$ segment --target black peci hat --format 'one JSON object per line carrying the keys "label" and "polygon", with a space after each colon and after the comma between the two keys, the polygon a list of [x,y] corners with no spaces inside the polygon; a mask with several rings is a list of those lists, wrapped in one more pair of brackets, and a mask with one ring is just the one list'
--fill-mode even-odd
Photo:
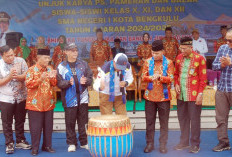
{"label": "black peci hat", "polygon": [[45,55],[50,56],[50,50],[48,49],[38,49],[37,55]]}
{"label": "black peci hat", "polygon": [[118,38],[116,38],[115,37],[114,42],[118,42],[121,43],[121,40]]}
{"label": "black peci hat", "polygon": [[164,49],[163,45],[163,41],[161,40],[155,40],[152,44],[152,51],[159,51]]}
{"label": "black peci hat", "polygon": [[184,37],[180,39],[180,45],[192,45],[192,38],[190,37]]}

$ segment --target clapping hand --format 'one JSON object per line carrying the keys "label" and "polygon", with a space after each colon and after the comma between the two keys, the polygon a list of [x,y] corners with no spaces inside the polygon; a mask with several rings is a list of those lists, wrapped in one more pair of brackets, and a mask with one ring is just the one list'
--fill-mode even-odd
{"label": "clapping hand", "polygon": [[48,77],[51,78],[55,78],[57,73],[57,71],[55,70],[53,70],[49,72]]}
{"label": "clapping hand", "polygon": [[46,79],[48,75],[47,72],[43,72],[40,78],[41,80],[45,80]]}
{"label": "clapping hand", "polygon": [[157,80],[162,76],[158,73],[155,73],[152,77],[152,81]]}
{"label": "clapping hand", "polygon": [[85,83],[86,85],[87,80],[86,76],[85,78],[84,75],[82,75],[82,77],[80,79],[80,84],[84,85]]}
{"label": "clapping hand", "polygon": [[220,59],[222,69],[223,68],[232,64],[231,61],[231,59],[228,54],[226,56],[222,56]]}
{"label": "clapping hand", "polygon": [[71,85],[75,84],[74,83],[74,79],[75,78],[71,77],[70,82]]}
{"label": "clapping hand", "polygon": [[11,68],[9,75],[10,79],[16,79],[17,75],[17,72],[15,68]]}

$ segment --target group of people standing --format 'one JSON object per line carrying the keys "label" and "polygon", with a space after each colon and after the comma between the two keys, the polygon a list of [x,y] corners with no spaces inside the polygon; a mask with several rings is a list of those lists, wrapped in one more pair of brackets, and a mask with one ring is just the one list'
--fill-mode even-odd
{"label": "group of people standing", "polygon": [[[53,114],[55,103],[53,87],[58,86],[61,90],[61,98],[65,113],[66,134],[68,147],[68,152],[76,151],[78,144],[75,127],[78,122],[79,139],[81,148],[88,149],[87,138],[85,126],[88,121],[88,105],[89,99],[87,87],[92,85],[93,78],[93,74],[87,62],[78,59],[78,49],[76,43],[66,43],[65,36],[60,36],[58,40],[62,40],[55,49],[52,59],[50,57],[50,49],[44,44],[38,44],[38,46],[31,48],[27,47],[25,38],[21,38],[20,46],[14,49],[14,50],[7,45],[0,47],[0,53],[2,58],[0,61],[0,102],[3,130],[5,136],[6,152],[8,154],[14,153],[14,148],[31,149],[31,155],[38,155],[41,136],[43,132],[43,138],[42,151],[53,153],[56,151],[52,148]],[[111,75],[106,76],[104,86],[101,86],[102,93],[101,100],[106,102],[105,107],[101,105],[101,110],[102,114],[107,114],[112,113],[113,104],[117,102],[122,102],[117,104],[120,111],[116,114],[126,114],[126,106],[125,108],[126,98],[125,88],[134,80],[131,72],[131,68],[126,55],[122,53],[118,53],[115,58],[105,63],[102,68],[107,74],[107,70]],[[24,133],[24,125],[26,113],[28,111],[29,126],[31,137],[31,146],[26,140]],[[14,117],[15,121],[16,135],[16,147],[14,144],[12,126]],[[36,49],[36,55],[34,55],[33,49]],[[111,102],[112,108],[107,104]],[[44,43],[43,39],[40,43]]]}
{"label": "group of people standing", "polygon": [[[151,57],[145,60],[143,65],[142,76],[143,81],[148,83],[144,94],[145,104],[146,126],[146,138],[147,144],[144,150],[145,154],[151,152],[154,148],[154,136],[156,116],[157,112],[158,112],[160,124],[160,139],[159,137],[160,146],[159,151],[166,154],[167,150],[166,145],[168,137],[168,123],[170,107],[171,94],[170,93],[171,83],[174,79],[175,90],[177,95],[177,113],[181,131],[180,142],[173,149],[178,150],[189,149],[189,153],[198,153],[200,149],[200,126],[203,95],[203,91],[207,84],[206,65],[206,61],[204,56],[201,52],[206,51],[204,40],[200,39],[199,43],[194,45],[194,39],[189,37],[185,37],[180,39],[180,45],[172,43],[179,46],[175,54],[177,54],[173,62],[165,53],[169,52],[165,50],[165,42],[161,40],[153,41],[151,48]],[[230,29],[224,34],[223,38],[219,39],[217,45],[222,44],[219,48],[215,59],[213,63],[213,70],[221,70],[221,76],[215,97],[216,103],[216,117],[218,137],[219,143],[211,150],[218,152],[231,149],[230,146],[228,136],[228,117],[231,103],[231,91],[232,85],[231,80],[232,60],[231,62],[232,54],[232,29]],[[195,30],[193,32],[193,38],[195,37],[194,33],[200,33]],[[225,27],[221,26],[221,31],[224,32]],[[223,39],[225,42],[221,42]]]}
{"label": "group of people standing", "polygon": [[[68,152],[76,151],[77,145],[77,140],[75,128],[76,122],[78,123],[79,141],[82,148],[88,149],[87,138],[85,127],[88,121],[88,86],[92,85],[93,78],[93,74],[87,62],[78,59],[78,49],[75,43],[66,43],[66,36],[59,36],[59,45],[55,48],[50,66],[50,52],[49,47],[45,45],[45,41],[43,37],[39,37],[37,46],[27,47],[26,38],[21,38],[19,47],[12,49],[7,45],[0,47],[0,53],[2,58],[0,61],[0,98],[1,116],[6,147],[6,154],[14,153],[14,144],[12,127],[13,117],[15,120],[16,148],[28,149],[32,149],[31,154],[38,155],[41,134],[43,131],[43,141],[42,150],[52,153],[56,152],[52,147],[53,111],[56,102],[53,96],[53,87],[58,86],[61,90],[61,98],[65,113],[66,134],[68,147]],[[167,153],[168,125],[171,95],[170,91],[173,80],[177,96],[177,113],[181,131],[180,142],[173,148],[176,150],[182,150],[188,148],[191,153],[198,153],[200,149],[200,119],[202,106],[203,91],[207,84],[206,69],[206,61],[203,54],[208,51],[207,45],[204,39],[199,37],[199,31],[195,28],[192,33],[194,39],[187,37],[181,38],[180,43],[172,36],[172,28],[168,26],[165,30],[165,37],[161,40],[156,40],[150,46],[149,41],[150,35],[144,32],[143,39],[143,43],[138,46],[137,54],[139,59],[138,64],[138,72],[143,81],[147,83],[147,87],[144,93],[146,122],[146,140],[147,144],[144,150],[145,154],[154,150],[154,136],[156,116],[158,111],[160,123],[160,153]],[[107,41],[103,39],[103,33],[101,29],[96,29],[97,40],[92,43],[90,54],[90,62],[101,67],[105,74],[103,81],[100,82],[100,108],[101,114],[112,114],[112,109],[115,108],[116,114],[121,114],[126,115],[126,87],[130,85],[133,81],[132,69],[127,57],[124,49],[120,47],[120,38],[115,39],[115,48],[111,49]],[[216,93],[216,116],[219,144],[212,150],[217,151],[229,150],[230,148],[227,131],[228,125],[228,116],[232,98],[231,94],[232,86],[231,80],[232,64],[231,60],[232,54],[232,30],[230,29],[222,39],[219,39],[217,43],[218,51],[216,58],[213,64],[213,69],[222,71],[222,76],[219,82],[218,89]],[[29,123],[32,146],[28,143],[24,135],[24,125],[26,112],[28,112]],[[220,28],[223,32],[224,26]]]}

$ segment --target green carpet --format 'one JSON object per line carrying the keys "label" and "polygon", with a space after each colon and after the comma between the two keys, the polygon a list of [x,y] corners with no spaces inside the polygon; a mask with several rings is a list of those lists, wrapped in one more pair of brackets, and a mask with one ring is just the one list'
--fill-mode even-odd
{"label": "green carpet", "polygon": [[[145,100],[143,99],[140,103],[139,100],[136,104],[136,111],[144,111],[145,109]],[[54,110],[56,112],[63,112],[64,110],[62,104],[62,103],[59,99],[56,104],[56,106]],[[132,100],[128,100],[126,104],[127,111],[133,111],[134,103],[134,101]],[[91,112],[98,112],[100,111],[98,107],[90,107],[89,110]],[[216,108],[213,106],[205,106],[201,109],[205,110],[203,109],[208,110],[213,110]],[[174,106],[170,109],[172,110],[176,110],[177,108],[178,107]]]}

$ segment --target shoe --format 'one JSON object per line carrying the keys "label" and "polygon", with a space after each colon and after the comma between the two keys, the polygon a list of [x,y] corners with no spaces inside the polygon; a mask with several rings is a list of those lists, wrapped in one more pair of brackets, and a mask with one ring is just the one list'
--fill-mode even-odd
{"label": "shoe", "polygon": [[198,153],[200,151],[200,147],[198,146],[191,146],[189,152],[192,153]]}
{"label": "shoe", "polygon": [[230,150],[231,148],[229,143],[221,142],[219,142],[217,146],[215,146],[212,150],[216,152],[222,152],[220,151]]}
{"label": "shoe", "polygon": [[160,144],[160,148],[159,149],[160,153],[163,153],[164,154],[168,152],[168,151],[165,144]]}
{"label": "shoe", "polygon": [[17,143],[16,142],[16,147],[14,148],[21,149],[31,149],[31,145],[26,141],[25,140],[21,140],[21,142]]}
{"label": "shoe", "polygon": [[14,143],[8,143],[10,144],[6,145],[6,154],[13,154],[14,152]]}
{"label": "shoe", "polygon": [[76,146],[74,145],[69,145],[68,150],[68,152],[75,152],[76,150]]}
{"label": "shoe", "polygon": [[38,155],[38,150],[32,150],[31,153],[31,155],[35,156]]}
{"label": "shoe", "polygon": [[80,148],[87,149],[88,151],[88,144],[80,146]]}
{"label": "shoe", "polygon": [[186,149],[190,147],[189,145],[184,145],[179,143],[179,144],[174,147],[174,150],[182,150]]}
{"label": "shoe", "polygon": [[144,153],[149,153],[153,151],[154,149],[154,144],[150,143],[148,143],[145,148],[144,151]]}
{"label": "shoe", "polygon": [[42,147],[42,151],[45,151],[51,153],[55,153],[55,150],[50,147]]}

